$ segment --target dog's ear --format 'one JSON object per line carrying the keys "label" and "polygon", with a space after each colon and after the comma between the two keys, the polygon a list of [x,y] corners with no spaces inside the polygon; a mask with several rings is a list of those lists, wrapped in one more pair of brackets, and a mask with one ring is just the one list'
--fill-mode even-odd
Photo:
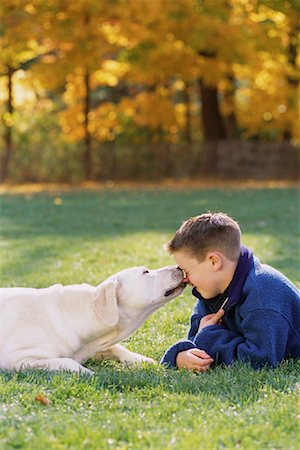
{"label": "dog's ear", "polygon": [[93,306],[98,316],[102,319],[106,326],[110,327],[116,325],[119,319],[119,315],[117,299],[117,294],[118,282],[119,281],[115,280],[102,283],[97,289],[93,302]]}

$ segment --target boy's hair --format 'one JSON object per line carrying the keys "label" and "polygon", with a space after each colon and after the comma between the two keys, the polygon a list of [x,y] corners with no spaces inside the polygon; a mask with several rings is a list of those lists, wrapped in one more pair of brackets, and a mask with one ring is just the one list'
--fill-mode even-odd
{"label": "boy's hair", "polygon": [[237,261],[240,254],[240,247],[241,231],[237,222],[225,214],[220,212],[213,213],[209,212],[186,220],[176,232],[172,239],[166,245],[167,249],[171,254],[179,250],[184,250],[200,261],[203,261],[208,251],[219,251],[224,254],[227,258],[233,261]]}

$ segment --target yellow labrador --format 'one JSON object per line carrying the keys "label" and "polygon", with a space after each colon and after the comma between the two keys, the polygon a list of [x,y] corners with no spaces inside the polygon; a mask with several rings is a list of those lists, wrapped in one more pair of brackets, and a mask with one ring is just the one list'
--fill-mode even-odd
{"label": "yellow labrador", "polygon": [[5,288],[1,290],[0,305],[0,369],[19,369],[24,368],[41,367],[51,370],[60,369],[92,373],[86,368],[80,364],[92,357],[99,359],[116,359],[122,362],[132,363],[144,361],[153,362],[151,359],[126,349],[117,343],[130,335],[158,308],[184,291],[183,272],[175,266],[169,266],[156,270],[149,270],[144,267],[137,267],[124,270],[112,276],[96,287],[86,284],[65,286],[57,285],[42,289],[26,288]]}

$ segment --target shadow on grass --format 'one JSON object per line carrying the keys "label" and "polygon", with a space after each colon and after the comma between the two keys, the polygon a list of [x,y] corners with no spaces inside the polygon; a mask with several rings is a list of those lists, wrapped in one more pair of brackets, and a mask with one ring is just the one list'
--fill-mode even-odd
{"label": "shadow on grass", "polygon": [[[297,188],[282,189],[187,189],[175,191],[169,190],[133,190],[90,192],[86,191],[65,193],[61,195],[48,193],[27,195],[4,195],[0,197],[1,215],[1,238],[4,243],[9,242],[10,248],[16,252],[13,261],[4,262],[3,271],[9,273],[21,273],[24,267],[29,267],[32,272],[53,259],[77,252],[84,245],[99,249],[103,241],[110,239],[114,241],[125,236],[149,232],[172,235],[181,223],[188,217],[210,210],[223,210],[238,220],[244,233],[257,236],[270,236],[278,245],[279,250],[284,247],[284,257],[267,261],[281,270],[286,266],[295,266],[298,254],[295,244],[299,230],[298,223],[299,210],[298,193]],[[31,245],[23,245],[27,241]]]}
{"label": "shadow on grass", "polygon": [[60,393],[57,397],[61,399],[63,391],[68,398],[73,395],[78,397],[78,385],[83,393],[89,389],[98,392],[107,391],[118,396],[118,392],[127,393],[131,392],[145,398],[155,395],[163,395],[164,392],[178,394],[188,394],[212,397],[234,404],[245,405],[256,401],[263,396],[265,392],[270,390],[285,393],[293,391],[299,388],[300,360],[290,360],[285,362],[280,366],[274,369],[266,368],[256,371],[246,365],[238,363],[229,367],[218,367],[205,373],[197,374],[182,370],[178,371],[168,370],[160,366],[127,367],[121,364],[110,362],[98,363],[90,362],[88,366],[96,372],[93,376],[81,375],[63,372],[50,372],[42,370],[30,370],[19,372],[0,371],[0,378],[4,382],[13,382],[20,385],[31,383],[36,388],[59,389]]}
{"label": "shadow on grass", "polygon": [[262,190],[258,189],[250,190],[227,190],[211,189],[207,190],[153,191],[126,191],[112,192],[108,191],[96,192],[66,193],[59,197],[61,203],[55,204],[57,197],[47,193],[32,195],[28,197],[23,195],[4,195],[1,199],[2,231],[4,237],[25,238],[44,236],[62,236],[66,238],[73,237],[102,240],[109,236],[131,234],[136,232],[159,231],[173,233],[185,218],[211,210],[223,210],[238,220],[245,232],[253,234],[276,234],[285,231],[287,227],[293,231],[298,231],[298,223],[299,205],[297,209],[299,193],[296,188],[284,189]]}

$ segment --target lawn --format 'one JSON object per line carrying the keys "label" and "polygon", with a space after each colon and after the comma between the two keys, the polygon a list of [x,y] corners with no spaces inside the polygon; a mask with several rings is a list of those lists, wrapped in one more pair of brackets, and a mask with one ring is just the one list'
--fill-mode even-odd
{"label": "lawn", "polygon": [[[280,368],[255,371],[243,365],[212,369],[203,374],[193,374],[186,371],[169,371],[160,366],[127,367],[113,362],[97,363],[90,360],[86,365],[96,372],[92,378],[66,373],[31,371],[20,373],[0,372],[0,449],[18,448],[31,450],[54,449],[231,449],[298,449],[300,440],[299,425],[299,362],[285,362]],[[299,192],[296,188],[274,189],[186,189],[164,189],[157,190],[143,189],[56,192],[8,194],[1,195],[1,284],[5,286],[25,286],[44,287],[56,283],[69,284],[85,282],[96,285],[113,273],[130,266],[145,265],[151,269],[174,263],[162,247],[185,218],[210,210],[223,210],[239,221],[243,232],[243,243],[251,248],[262,261],[275,266],[300,286],[299,261]],[[159,361],[165,349],[172,343],[186,336],[189,317],[194,301],[189,287],[183,295],[156,312],[125,344],[130,350],[138,351]],[[43,398],[51,402],[44,405]]]}

